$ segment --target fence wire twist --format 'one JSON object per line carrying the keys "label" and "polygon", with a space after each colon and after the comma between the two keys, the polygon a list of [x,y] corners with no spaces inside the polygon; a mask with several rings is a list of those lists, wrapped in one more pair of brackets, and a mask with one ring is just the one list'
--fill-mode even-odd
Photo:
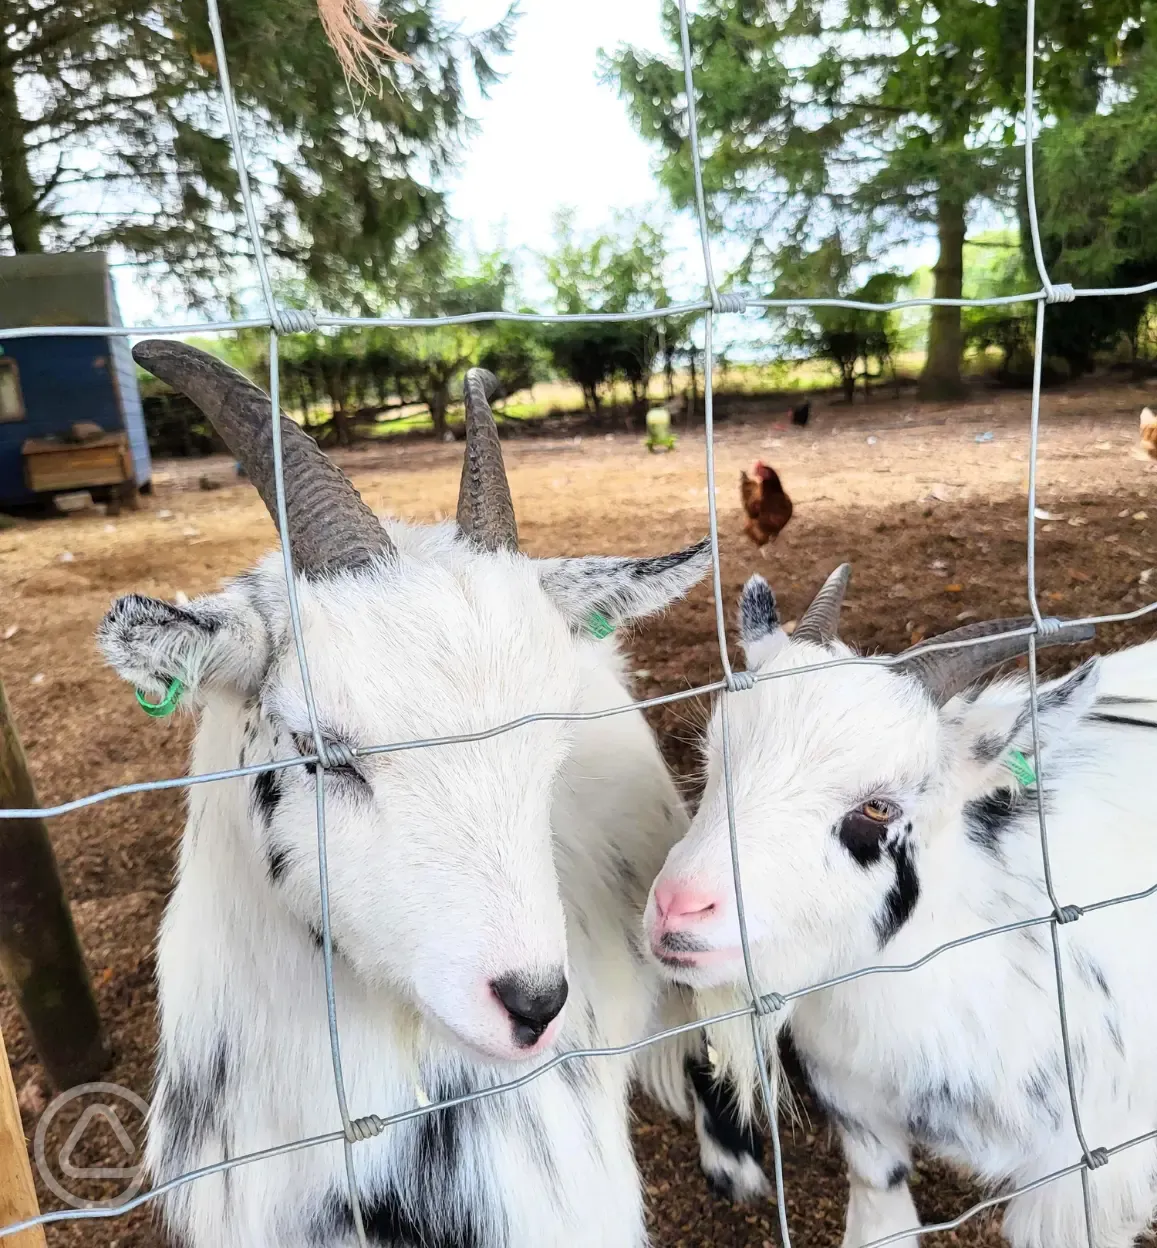
{"label": "fence wire twist", "polygon": [[[1065,905],[1055,892],[1050,858],[1037,711],[1037,636],[1056,628],[1058,622],[1041,616],[1036,583],[1035,516],[1045,313],[1047,304],[1157,291],[1157,281],[1127,288],[1079,288],[1051,282],[1041,247],[1033,168],[1035,33],[1035,2],[1028,0],[1025,55],[1025,172],[1031,239],[1041,289],[1015,295],[981,299],[910,299],[879,303],[833,298],[769,299],[719,291],[714,270],[697,126],[694,69],[686,0],[679,0],[681,51],[687,101],[687,126],[707,298],[634,312],[559,315],[497,311],[438,317],[341,317],[279,307],[274,296],[230,80],[217,0],[206,0],[228,130],[265,310],[264,315],[245,319],[164,326],[38,326],[3,330],[3,337],[188,335],[262,328],[270,331],[269,378],[278,521],[293,636],[316,753],[215,772],[121,785],[46,808],[0,810],[0,820],[60,816],[124,795],[245,777],[295,766],[316,765],[316,820],[323,963],[330,1049],[340,1129],[243,1155],[189,1171],[113,1207],[53,1211],[0,1228],[0,1239],[47,1224],[120,1216],[198,1179],[308,1148],[342,1141],[355,1233],[362,1248],[366,1243],[354,1163],[354,1145],[398,1124],[519,1089],[569,1061],[630,1055],[652,1044],[711,1025],[746,1018],[751,1027],[773,1146],[775,1186],[782,1248],[791,1248],[774,1083],[760,1019],[805,996],[871,975],[914,972],[948,951],[1010,932],[1048,925],[1051,935],[1064,1066],[1074,1130],[1081,1149],[1079,1160],[1013,1190],[976,1203],[953,1220],[911,1228],[873,1241],[862,1248],[878,1248],[909,1237],[954,1230],[983,1211],[1074,1174],[1081,1176],[1087,1240],[1094,1245],[1089,1174],[1123,1151],[1157,1139],[1157,1129],[1111,1145],[1090,1147],[1081,1118],[1066,1003],[1061,928],[1087,913],[1156,896],[1157,885],[1083,906]],[[497,736],[541,720],[591,721],[708,694],[720,695],[724,783],[732,868],[749,1005],[657,1032],[631,1044],[563,1051],[516,1079],[390,1115],[351,1117],[343,1078],[330,920],[324,772],[344,761],[320,732],[301,627],[286,511],[279,409],[279,336],[339,327],[431,328],[445,325],[503,321],[548,323],[656,320],[695,312],[704,313],[705,453],[715,623],[723,678],[716,682],[596,712],[540,712],[479,732],[381,744],[351,751],[360,756],[453,745]],[[759,682],[852,664],[892,665],[899,656],[840,658],[776,673],[735,672],[729,658],[721,579],[714,467],[713,404],[714,329],[716,316],[803,306],[878,311],[937,306],[996,306],[1036,303],[1034,368],[1031,400],[1027,538],[1027,593],[1033,624],[1004,635],[1028,635],[1030,708],[1042,866],[1050,913],[998,926],[943,943],[911,963],[869,966],[786,992],[761,992],[752,967],[737,843],[727,701]],[[1157,610],[1157,601],[1132,611],[1085,617],[1079,623],[1128,622]],[[907,655],[991,642],[989,636],[964,643],[924,643]]]}

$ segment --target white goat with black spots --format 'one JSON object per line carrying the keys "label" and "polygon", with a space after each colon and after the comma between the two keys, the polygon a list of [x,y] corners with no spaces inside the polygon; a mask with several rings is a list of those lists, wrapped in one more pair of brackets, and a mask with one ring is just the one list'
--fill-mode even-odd
{"label": "white goat with black spots", "polygon": [[[1028,650],[1027,635],[910,656],[894,666],[858,664],[790,675],[801,666],[853,654],[835,635],[847,567],[830,579],[788,641],[766,582],[753,577],[742,594],[741,629],[749,670],[770,678],[727,700],[735,816],[751,954],[760,988],[786,994],[858,969],[913,963],[937,946],[987,929],[1052,915],[1043,869],[1035,787],[1042,775],[1053,879],[1060,905],[1085,906],[1157,886],[1152,778],[1157,770],[1157,642],[1089,661],[1037,693],[1041,755],[1034,771],[1029,689],[1023,677],[977,687],[984,672]],[[786,1026],[816,1094],[839,1131],[850,1172],[846,1248],[892,1235],[913,1248],[919,1219],[906,1183],[915,1144],[1009,1191],[1082,1160],[1067,1088],[1050,927],[1039,923],[955,948],[908,973],[874,973],[788,1001],[771,1025]],[[1090,911],[1059,927],[1077,1100],[1089,1149],[1113,1146],[1157,1130],[1157,896]],[[732,876],[718,707],[706,739],[709,779],[701,808],[654,884],[647,913],[648,943],[675,980],[698,989],[702,1006],[716,1010],[745,984]],[[1148,1140],[1090,1171],[1093,1245],[1126,1248],[1149,1224],[1157,1204],[1157,1144]],[[1010,1200],[1003,1222],[1016,1248],[1080,1248],[1087,1243],[1080,1176],[1075,1174]],[[757,1073],[748,1030],[732,1024],[712,1039],[750,1107]],[[978,638],[1032,623],[1020,620],[972,625],[937,640]],[[1070,625],[1040,637],[1039,645],[1089,641],[1092,628]]]}
{"label": "white goat with black spots", "polygon": [[[282,417],[286,499],[302,631],[322,735],[338,752],[324,772],[335,984],[350,1112],[383,1116],[506,1081],[561,1048],[627,1045],[686,1011],[643,953],[640,922],[648,884],[688,821],[644,718],[637,711],[588,722],[535,721],[502,735],[439,747],[360,755],[358,747],[483,731],[536,712],[595,712],[630,702],[617,646],[587,629],[594,612],[614,625],[660,610],[696,583],[710,564],[706,543],[660,558],[529,559],[521,554],[488,393],[494,379],[476,371],[467,378],[467,446],[457,523],[425,528],[378,520],[306,434]],[[161,1034],[147,1160],[154,1180],[333,1129],[337,1112],[326,1023],[315,812],[316,767],[312,763],[191,788],[176,887],[164,917],[158,952]],[[397,1125],[353,1148],[359,1198],[370,1243],[397,1248],[633,1248],[646,1242],[641,1194],[628,1131],[627,1086],[634,1069],[677,1103],[687,1097],[681,1045],[639,1058],[569,1062],[522,1088]],[[279,556],[273,555],[222,592],[179,606],[135,595],[116,601],[99,630],[104,655],[129,682],[155,696],[180,681],[185,704],[199,715],[191,771],[206,773],[315,753]],[[165,1219],[176,1241],[191,1248],[344,1248],[355,1241],[340,1143],[265,1160],[177,1188],[165,1198]],[[275,516],[269,398],[220,362],[184,346],[156,341],[135,348],[136,360],[189,396],[215,424]],[[719,1157],[709,1130],[704,1155],[719,1181],[765,1182],[752,1155]]]}

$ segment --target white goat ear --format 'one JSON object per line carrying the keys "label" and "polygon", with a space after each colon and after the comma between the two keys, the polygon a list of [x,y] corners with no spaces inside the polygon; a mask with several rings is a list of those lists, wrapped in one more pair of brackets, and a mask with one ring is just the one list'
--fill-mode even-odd
{"label": "white goat ear", "polygon": [[[1039,735],[1043,749],[1052,750],[1063,744],[1077,724],[1092,708],[1097,698],[1100,672],[1099,659],[1093,658],[1082,664],[1062,680],[1039,692],[1037,698],[1037,715]],[[1032,752],[1031,713],[1027,697],[1013,728],[1010,746],[1024,753]]]}
{"label": "white goat ear", "polygon": [[[1066,677],[1040,690],[1037,696],[1037,718],[1041,750],[1046,756],[1063,748],[1074,729],[1095,704],[1099,690],[1100,660],[1093,658],[1085,662]],[[971,752],[977,763],[994,763],[1007,757],[1010,751],[1017,751],[1031,759],[1033,748],[1031,709],[1026,695],[1018,702],[1009,702],[999,713],[995,724],[990,718],[972,742]],[[976,710],[984,711],[983,699]],[[968,711],[963,722],[968,725]]]}
{"label": "white goat ear", "polygon": [[775,657],[786,643],[788,639],[781,626],[775,596],[769,584],[760,575],[753,575],[744,586],[740,601],[740,637],[748,669],[754,669]]}
{"label": "white goat ear", "polygon": [[544,590],[575,628],[586,628],[593,615],[602,616],[612,626],[659,612],[689,591],[709,571],[711,560],[709,538],[672,554],[650,557],[623,557],[601,556],[544,559],[535,563]]}
{"label": "white goat ear", "polygon": [[115,601],[97,629],[97,643],[108,663],[127,681],[151,698],[163,697],[174,679],[180,680],[190,700],[207,688],[232,688],[245,695],[256,691],[269,657],[268,632],[259,614],[240,592],[227,592],[196,599],[184,606],[132,593]]}

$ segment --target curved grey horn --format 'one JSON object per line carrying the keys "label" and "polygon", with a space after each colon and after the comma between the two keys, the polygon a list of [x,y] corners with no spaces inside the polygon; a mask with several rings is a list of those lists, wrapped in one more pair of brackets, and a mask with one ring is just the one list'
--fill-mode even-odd
{"label": "curved grey horn", "polygon": [[498,385],[497,379],[488,371],[475,367],[467,372],[464,385],[465,403],[466,443],[457,510],[457,524],[475,545],[489,551],[518,550],[517,526],[497,430],[489,402]]}
{"label": "curved grey horn", "polygon": [[837,637],[840,613],[851,574],[850,564],[844,562],[826,580],[801,618],[792,634],[792,641],[806,641],[825,646]]}
{"label": "curved grey horn", "polygon": [[[1031,616],[977,622],[928,640],[937,644],[950,641],[963,641],[993,635],[991,643],[926,652],[898,662],[892,669],[916,676],[940,706],[972,684],[988,671],[1007,661],[1029,653],[1029,634],[1014,636],[994,636],[1034,625]],[[1094,639],[1095,627],[1091,624],[1071,624],[1037,636],[1037,648],[1080,643]]]}
{"label": "curved grey horn", "polygon": [[[317,572],[358,566],[395,551],[392,543],[376,517],[347,478],[299,426],[282,414],[280,419],[289,543],[295,565],[301,572]],[[277,525],[276,491],[269,396],[240,373],[213,356],[185,344],[164,340],[145,340],[131,351],[137,363],[190,399],[212,423],[253,482]]]}

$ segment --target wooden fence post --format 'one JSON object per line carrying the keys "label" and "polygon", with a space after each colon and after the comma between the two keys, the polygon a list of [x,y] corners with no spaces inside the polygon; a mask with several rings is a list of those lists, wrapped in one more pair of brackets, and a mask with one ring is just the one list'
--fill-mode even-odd
{"label": "wooden fence post", "polygon": [[[43,818],[0,819],[0,970],[15,996],[42,1065],[56,1088],[63,1089],[93,1080],[108,1064],[109,1057],[88,975]],[[0,809],[28,809],[38,806],[24,755],[0,681]]]}
{"label": "wooden fence post", "polygon": [[[37,1216],[40,1212],[35,1192],[27,1146],[24,1136],[15,1090],[1,1031],[0,1034],[0,1228]],[[0,1241],[4,1248],[45,1248],[46,1242],[43,1227],[37,1227]]]}

